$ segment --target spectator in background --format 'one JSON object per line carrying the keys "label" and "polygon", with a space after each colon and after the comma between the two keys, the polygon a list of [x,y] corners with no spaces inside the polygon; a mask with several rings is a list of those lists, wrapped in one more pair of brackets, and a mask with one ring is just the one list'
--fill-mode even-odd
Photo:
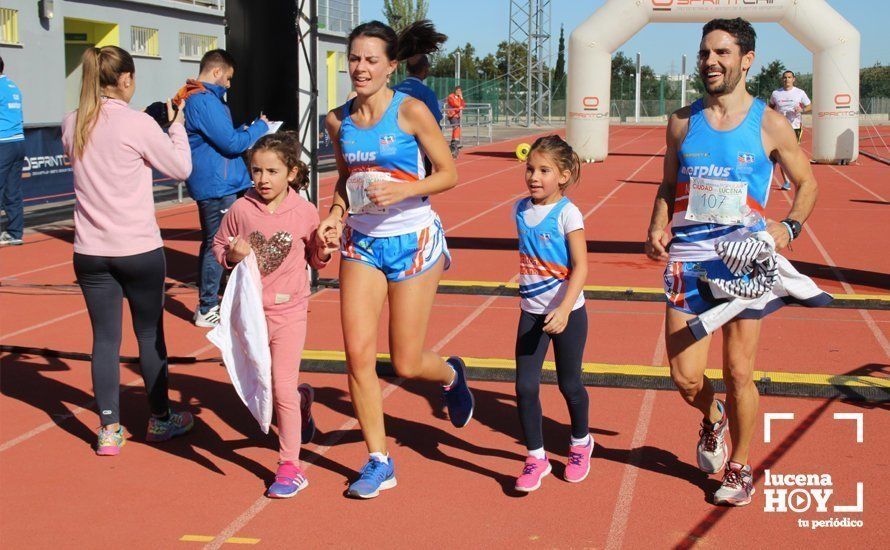
{"label": "spectator in background", "polygon": [[0,205],[6,213],[7,222],[5,230],[0,233],[0,246],[23,244],[23,196],[21,179],[25,153],[21,93],[15,83],[4,74],[4,62],[0,56]]}
{"label": "spectator in background", "polygon": [[462,95],[462,91],[460,86],[456,86],[453,93],[448,96],[447,101],[446,114],[452,127],[452,136],[450,146],[453,157],[457,158],[460,149],[461,129],[461,115],[463,110],[466,106],[466,102]]}
{"label": "spectator in background", "polygon": [[219,49],[206,52],[200,63],[198,80],[188,80],[172,102],[177,104],[186,99],[185,114],[186,124],[192,155],[193,170],[186,183],[191,196],[198,204],[202,238],[198,260],[199,302],[194,315],[194,322],[197,326],[211,328],[219,323],[219,290],[223,269],[211,252],[212,243],[223,217],[230,207],[252,184],[242,154],[260,137],[269,131],[268,120],[262,115],[250,125],[238,129],[234,128],[231,113],[223,98],[230,87],[235,68],[234,58],[226,50]]}
{"label": "spectator in background", "polygon": [[[796,79],[794,72],[787,69],[782,76],[782,87],[772,92],[769,101],[770,106],[784,116],[788,120],[795,132],[799,144],[800,143],[803,129],[801,119],[802,113],[810,113],[812,109],[811,102],[805,91],[794,86]],[[780,164],[777,163],[779,177],[782,182],[781,190],[791,190],[789,181]]]}
{"label": "spectator in background", "polygon": [[[430,110],[438,124],[442,121],[442,112],[440,108],[438,99],[434,91],[423,83],[429,73],[430,63],[427,54],[418,54],[407,59],[406,64],[408,76],[404,81],[395,86],[394,90],[402,92],[423,102]],[[424,154],[424,165],[427,176],[432,170],[432,164],[428,157]]]}

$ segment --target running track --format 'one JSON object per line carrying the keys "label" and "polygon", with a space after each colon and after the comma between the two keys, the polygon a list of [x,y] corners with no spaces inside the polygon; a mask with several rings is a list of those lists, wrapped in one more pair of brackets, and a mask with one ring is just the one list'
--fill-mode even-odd
{"label": "running track", "polygon": [[[556,386],[544,386],[545,438],[555,471],[535,494],[519,497],[510,489],[523,459],[511,383],[474,382],[478,409],[469,427],[455,431],[442,413],[438,389],[411,382],[383,381],[391,453],[397,462],[399,486],[373,501],[356,502],[341,495],[366,456],[342,375],[305,373],[302,378],[316,387],[318,436],[302,453],[311,486],[292,501],[269,501],[261,496],[277,458],[276,438],[263,436],[231,389],[224,369],[212,362],[173,366],[170,397],[196,414],[199,422],[191,436],[156,446],[144,445],[146,407],[140,378],[131,365],[122,367],[122,422],[133,435],[118,459],[99,459],[90,452],[98,419],[93,411],[88,362],[6,354],[0,368],[0,488],[0,538],[8,548],[91,547],[108,544],[137,548],[219,546],[240,543],[269,547],[640,547],[788,546],[877,547],[884,544],[882,521],[890,486],[882,472],[889,452],[887,406],[830,400],[762,397],[761,412],[794,413],[795,419],[773,423],[771,443],[765,443],[760,425],[751,453],[757,473],[830,473],[836,494],[828,504],[853,505],[857,480],[864,483],[865,504],[863,513],[764,513],[762,478],[753,504],[745,509],[714,508],[705,498],[719,484],[693,467],[698,417],[672,392],[591,387],[591,429],[597,441],[591,476],[579,486],[563,482],[568,417]],[[570,196],[586,216],[591,285],[659,287],[662,267],[643,258],[641,243],[661,171],[663,128],[612,128],[612,153],[605,163],[585,166],[583,180]],[[884,253],[890,201],[887,166],[863,158],[849,167],[815,166],[822,193],[806,234],[787,256],[834,294],[890,294],[890,259]],[[445,279],[507,282],[515,276],[517,259],[510,205],[524,192],[523,166],[512,157],[517,140],[466,150],[459,161],[460,187],[432,200],[446,227],[455,263]],[[26,246],[0,250],[0,343],[89,353],[90,331],[82,296],[72,291],[7,285],[73,283],[70,228],[57,226],[29,234]],[[765,322],[757,368],[777,372],[866,375],[886,380],[890,371],[890,314],[883,310],[785,308]],[[478,358],[511,358],[518,307],[516,298],[440,294],[427,342],[438,351]],[[584,361],[612,364],[664,365],[662,305],[657,303],[587,301],[591,325]],[[199,236],[194,204],[159,210],[171,282],[193,282]],[[196,300],[195,291],[179,287],[168,294],[166,328],[170,355],[208,357],[218,355],[190,320]],[[342,350],[337,290],[322,290],[312,297],[307,350]],[[798,527],[797,519],[862,519],[865,527],[811,530]],[[857,444],[854,422],[833,419],[835,413],[864,413],[864,441]],[[790,203],[774,190],[767,213],[780,220]],[[126,314],[122,355],[135,355],[136,347]],[[719,368],[719,336],[712,347],[712,366]],[[323,178],[320,195],[329,199],[332,180]],[[386,333],[380,333],[379,350],[386,352]],[[336,264],[320,275],[336,278]]]}

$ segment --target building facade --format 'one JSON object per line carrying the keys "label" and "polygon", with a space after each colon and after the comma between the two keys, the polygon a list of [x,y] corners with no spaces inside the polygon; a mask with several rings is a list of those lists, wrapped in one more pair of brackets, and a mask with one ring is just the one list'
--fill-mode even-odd
{"label": "building facade", "polygon": [[76,108],[79,97],[81,73],[80,58],[86,48],[92,46],[116,45],[130,52],[136,64],[137,91],[132,103],[134,107],[143,107],[153,102],[171,97],[187,79],[196,77],[201,56],[209,49],[225,47],[225,0],[41,0],[4,0],[0,6],[0,53],[6,64],[5,73],[22,89],[25,124],[58,124],[66,112]]}

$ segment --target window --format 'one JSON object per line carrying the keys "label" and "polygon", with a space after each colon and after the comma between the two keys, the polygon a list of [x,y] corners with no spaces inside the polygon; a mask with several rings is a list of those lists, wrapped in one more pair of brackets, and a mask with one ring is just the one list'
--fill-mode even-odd
{"label": "window", "polygon": [[180,58],[187,60],[200,60],[206,52],[217,48],[217,37],[213,36],[185,33],[180,33],[179,46]]}
{"label": "window", "polygon": [[155,57],[160,57],[159,49],[158,30],[155,29],[133,26],[131,28],[131,53]]}
{"label": "window", "polygon": [[318,5],[318,10],[319,28],[325,30],[339,33],[348,34],[357,25],[359,14],[359,9],[358,0],[319,0]]}
{"label": "window", "polygon": [[0,8],[0,43],[13,44],[19,44],[18,21],[18,10],[7,8]]}

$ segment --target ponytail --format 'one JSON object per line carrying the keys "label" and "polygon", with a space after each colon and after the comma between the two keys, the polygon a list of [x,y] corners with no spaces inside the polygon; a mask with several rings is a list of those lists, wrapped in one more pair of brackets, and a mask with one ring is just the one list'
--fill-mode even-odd
{"label": "ponytail", "polygon": [[121,75],[125,73],[135,74],[135,66],[132,58],[128,52],[116,46],[106,46],[101,48],[93,47],[87,48],[82,57],[82,79],[79,105],[77,109],[74,142],[74,153],[75,159],[81,157],[88,142],[90,134],[95,125],[99,115],[103,87],[116,86]]}
{"label": "ponytail", "polygon": [[397,34],[391,27],[379,21],[374,20],[360,25],[354,28],[347,39],[347,51],[351,51],[351,43],[357,38],[362,36],[378,38],[386,44],[385,50],[388,59],[402,61],[423,54],[434,53],[447,39],[447,35],[437,32],[432,22],[428,20],[420,20],[413,23]]}
{"label": "ponytail", "polygon": [[428,20],[419,20],[406,27],[398,36],[397,60],[402,61],[407,60],[415,56],[432,53],[438,50],[448,37],[436,30],[432,22]]}

